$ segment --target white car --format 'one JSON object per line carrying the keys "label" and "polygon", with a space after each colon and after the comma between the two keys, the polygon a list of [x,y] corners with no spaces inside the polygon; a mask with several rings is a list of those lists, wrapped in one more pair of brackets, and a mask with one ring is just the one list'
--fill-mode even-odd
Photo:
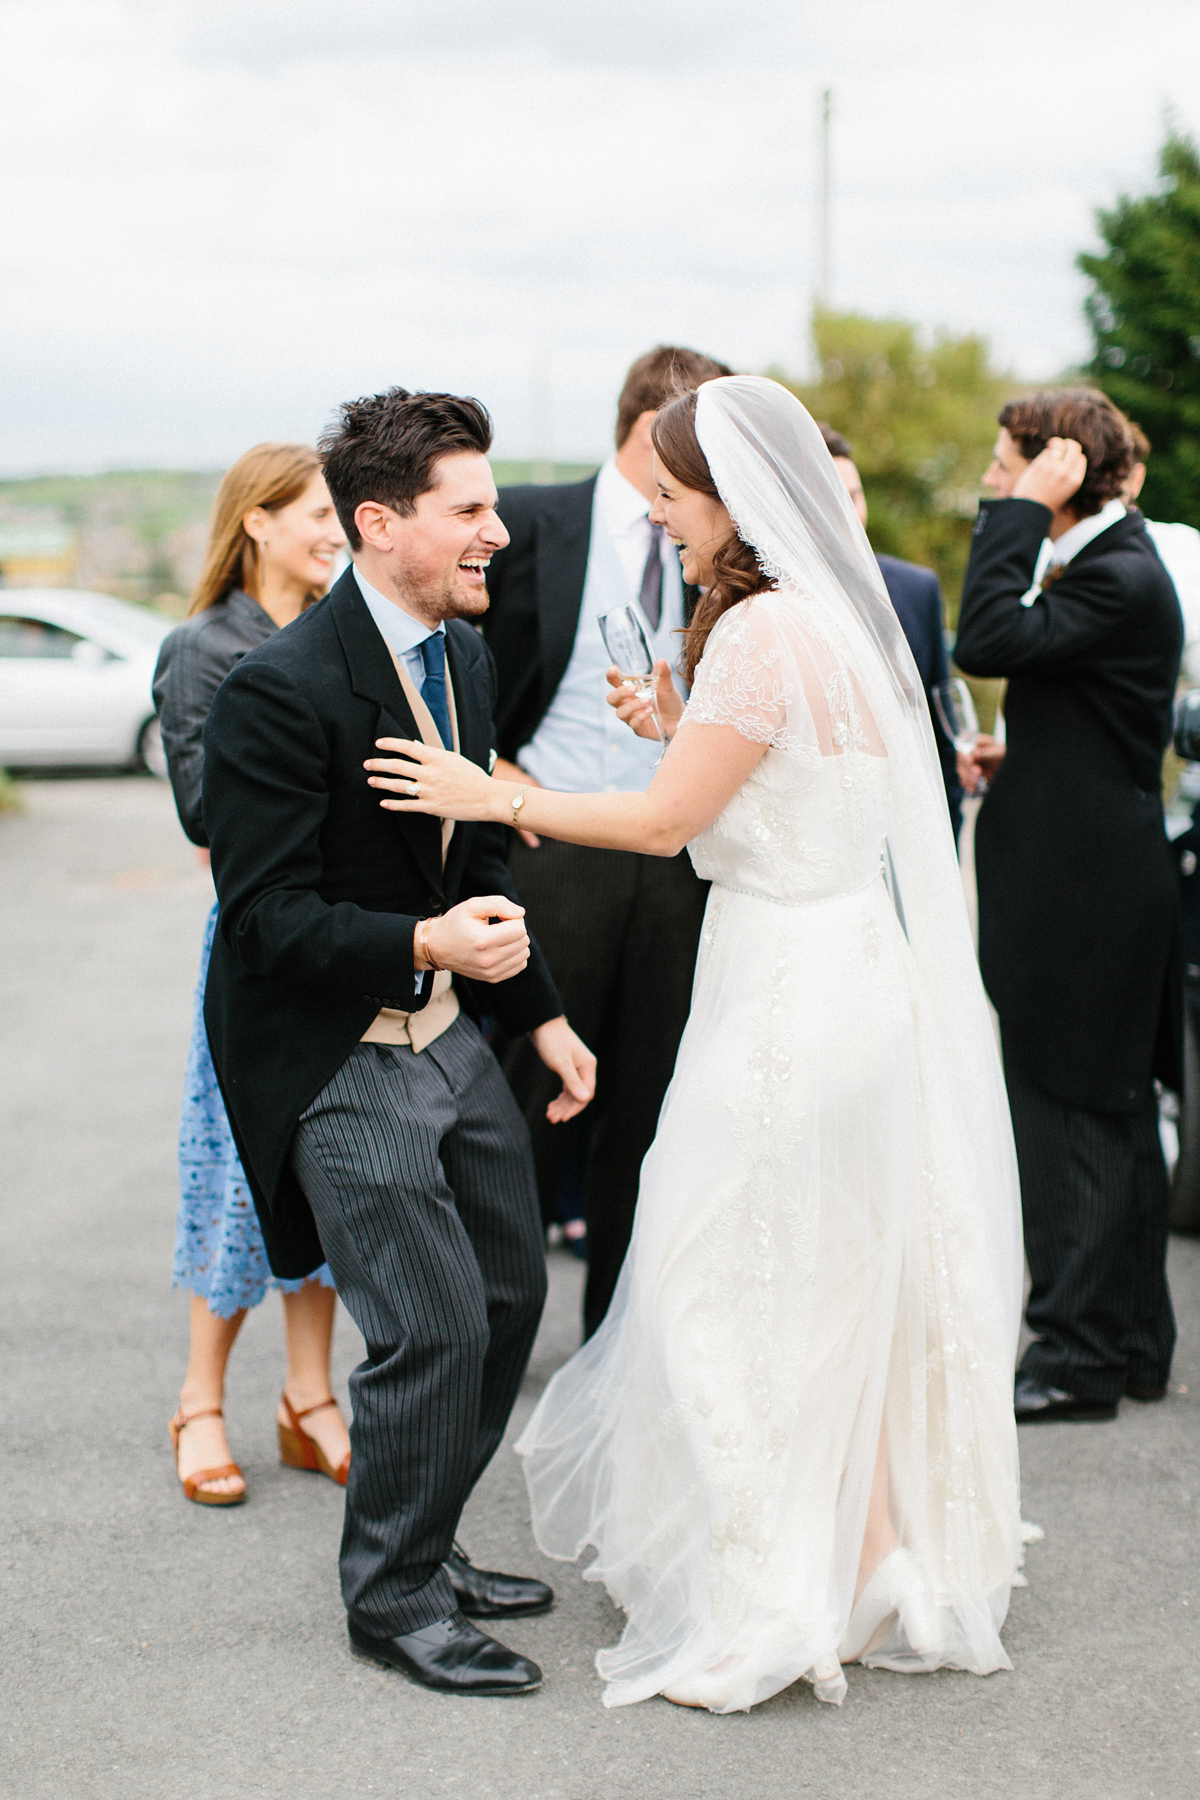
{"label": "white car", "polygon": [[88,765],[137,765],[164,779],[167,773],[151,686],[161,641],[174,626],[167,617],[105,594],[73,589],[0,588],[0,768]]}

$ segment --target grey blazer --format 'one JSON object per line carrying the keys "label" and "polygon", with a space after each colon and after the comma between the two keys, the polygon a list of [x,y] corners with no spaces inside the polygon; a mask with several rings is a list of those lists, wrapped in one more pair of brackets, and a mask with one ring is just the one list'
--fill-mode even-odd
{"label": "grey blazer", "polygon": [[234,588],[223,601],[191,617],[171,632],[162,643],[152,687],[177,810],[186,835],[195,844],[205,848],[209,842],[203,827],[201,798],[203,765],[202,732],[213,699],[221,683],[244,654],[274,634],[278,628],[266,612],[244,592]]}

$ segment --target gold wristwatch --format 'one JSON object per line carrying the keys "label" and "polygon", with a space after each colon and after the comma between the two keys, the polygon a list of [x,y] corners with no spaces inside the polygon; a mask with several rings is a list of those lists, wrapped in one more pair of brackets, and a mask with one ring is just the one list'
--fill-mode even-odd
{"label": "gold wristwatch", "polygon": [[512,800],[512,810],[511,827],[515,830],[519,828],[519,819],[521,810],[525,804],[526,788],[521,788]]}

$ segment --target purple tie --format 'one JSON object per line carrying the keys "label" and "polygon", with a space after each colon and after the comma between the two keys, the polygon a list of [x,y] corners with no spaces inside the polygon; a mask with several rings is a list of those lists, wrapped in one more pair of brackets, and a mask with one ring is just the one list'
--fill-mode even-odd
{"label": "purple tie", "polygon": [[653,630],[657,631],[661,620],[663,572],[661,554],[661,546],[664,530],[662,526],[652,523],[650,527],[651,533],[651,543],[642,578],[639,598],[641,607]]}

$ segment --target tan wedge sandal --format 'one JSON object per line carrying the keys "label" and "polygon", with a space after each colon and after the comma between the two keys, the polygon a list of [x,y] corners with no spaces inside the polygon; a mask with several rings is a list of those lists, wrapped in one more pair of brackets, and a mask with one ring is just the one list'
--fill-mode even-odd
{"label": "tan wedge sandal", "polygon": [[[180,1477],[185,1498],[199,1504],[214,1506],[231,1506],[243,1503],[247,1497],[243,1471],[234,1463],[230,1462],[221,1466],[198,1470],[186,1478]],[[169,1423],[169,1431],[173,1448],[177,1475],[179,1471],[180,1440],[183,1430],[196,1419],[207,1417],[223,1417],[223,1408],[199,1409],[184,1418],[181,1407]],[[209,1492],[208,1483],[233,1477],[242,1481],[242,1490],[233,1492]]]}
{"label": "tan wedge sandal", "polygon": [[293,1407],[285,1392],[280,1398],[290,1424],[277,1423],[281,1463],[285,1466],[324,1474],[340,1486],[346,1487],[351,1458],[349,1450],[338,1468],[334,1468],[318,1442],[304,1430],[301,1421],[317,1411],[339,1404],[334,1397],[298,1412]]}

